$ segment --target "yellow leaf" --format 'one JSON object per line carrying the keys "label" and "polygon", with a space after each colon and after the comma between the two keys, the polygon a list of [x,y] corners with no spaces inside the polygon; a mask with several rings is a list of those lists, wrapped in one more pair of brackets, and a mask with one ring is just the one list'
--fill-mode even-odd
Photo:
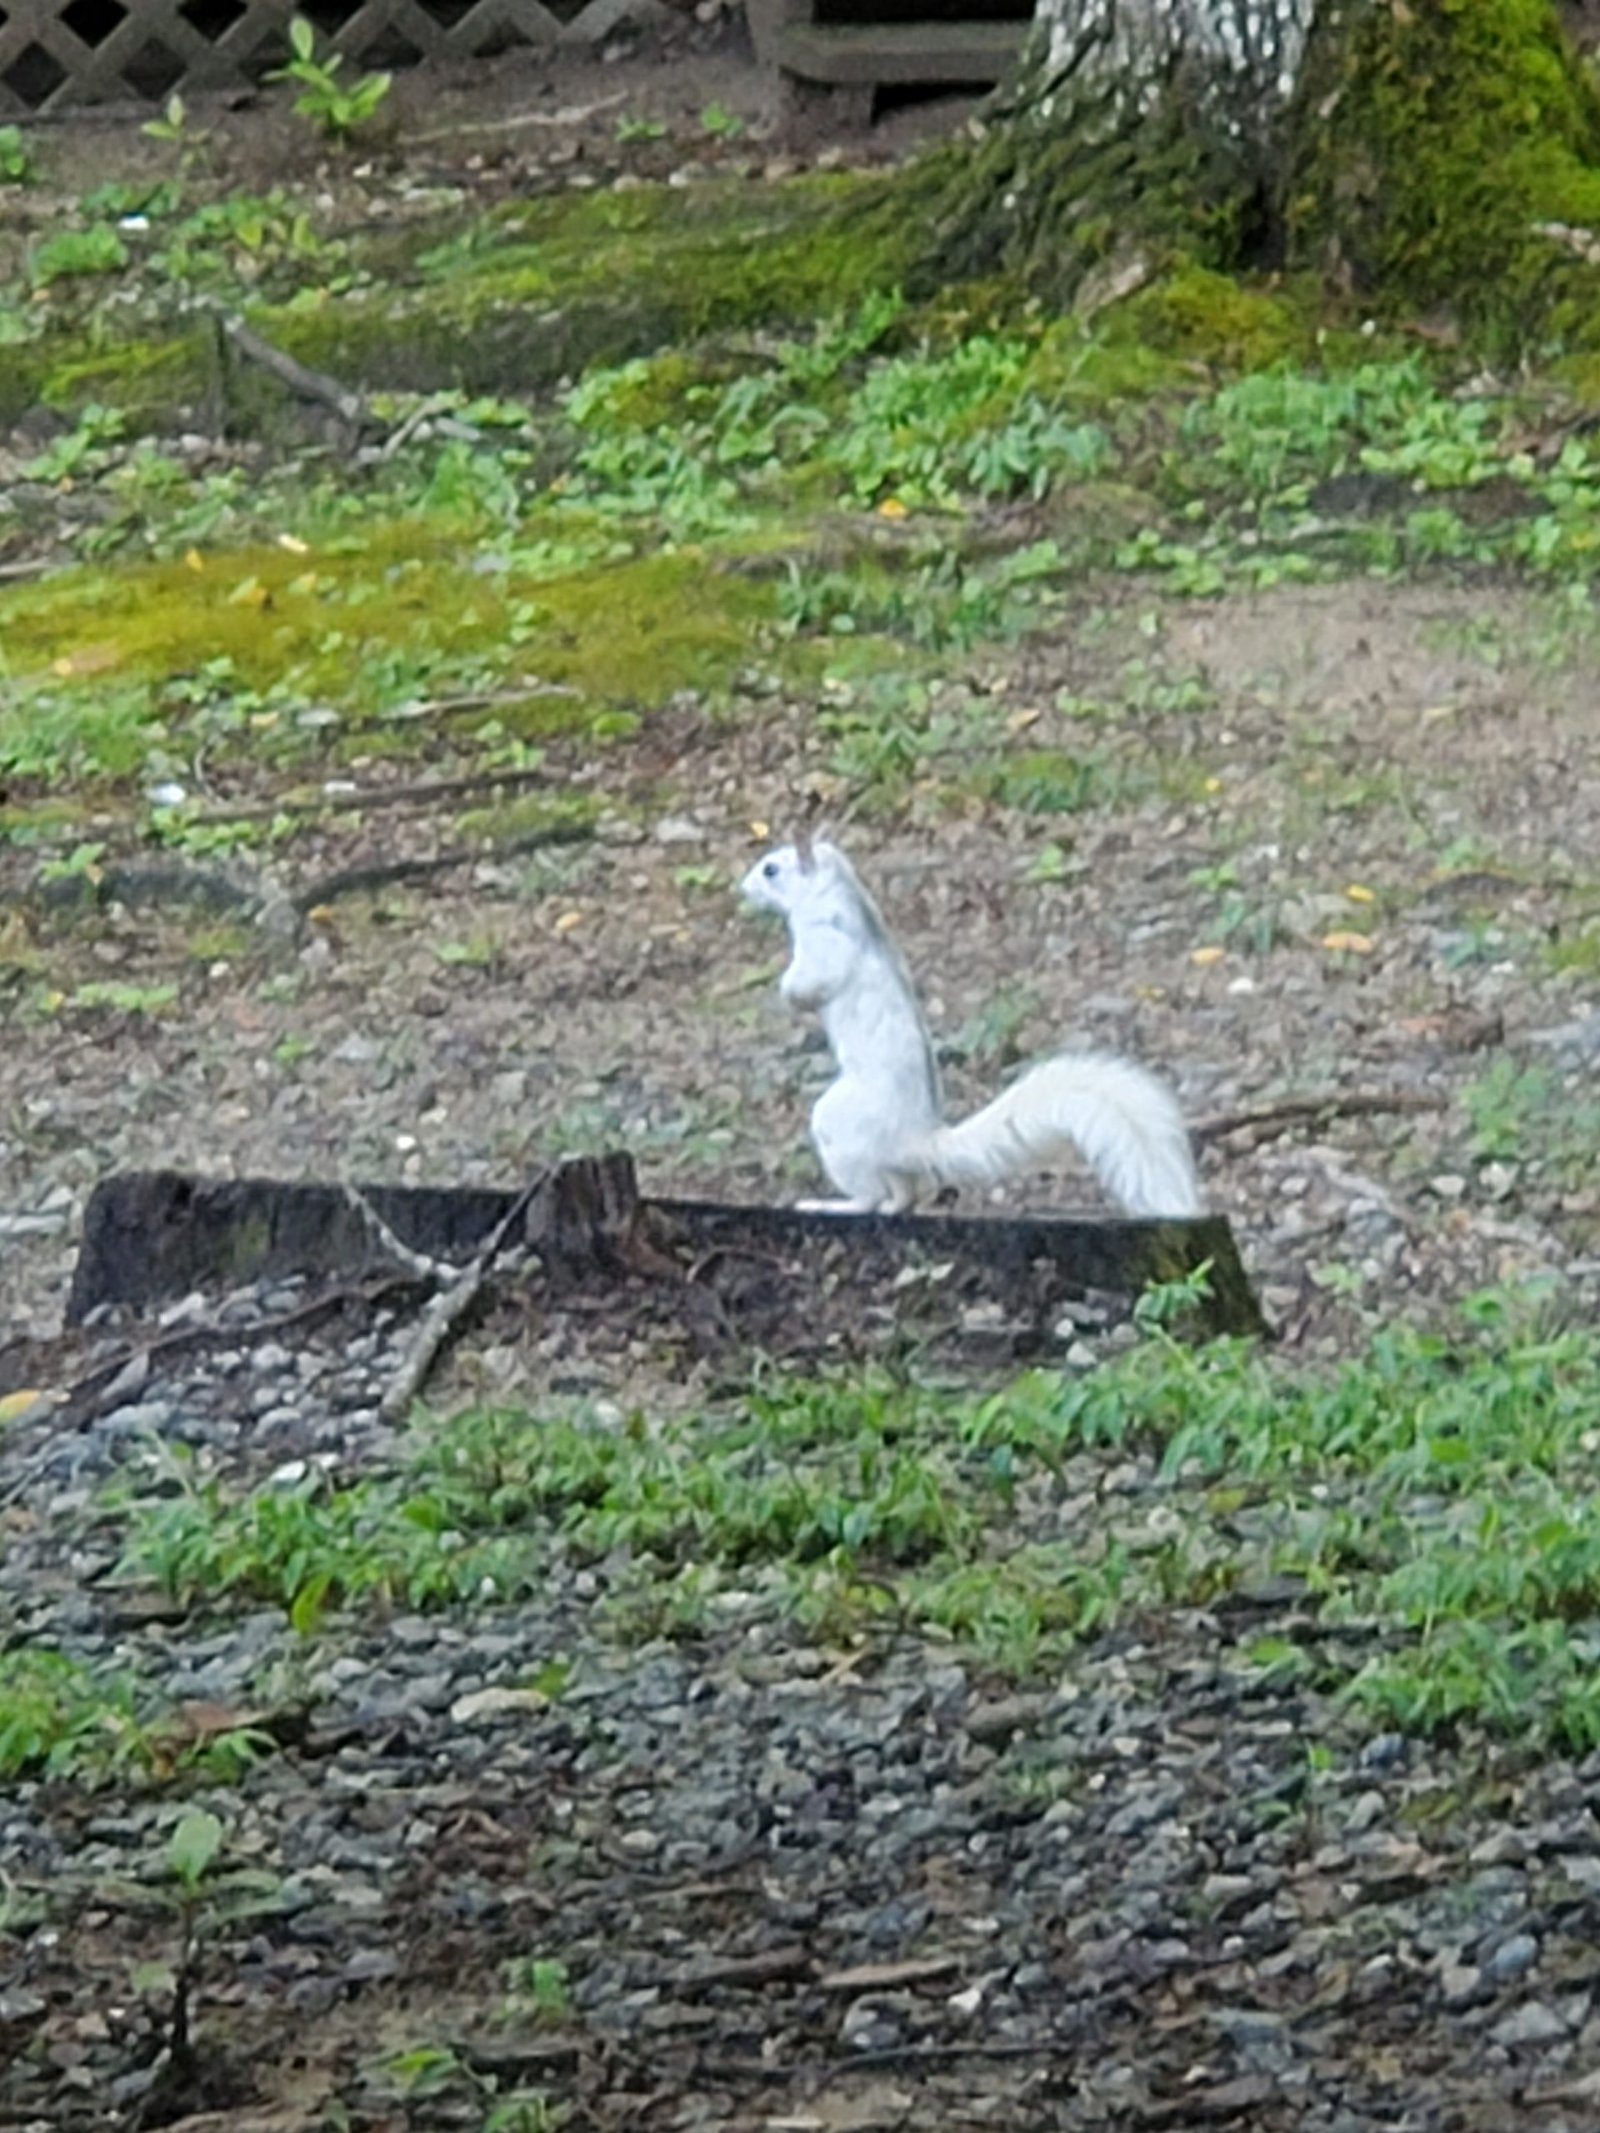
{"label": "yellow leaf", "polygon": [[771,833],[769,824],[765,820],[755,819],[750,822],[749,826],[751,834],[756,839],[765,840]]}
{"label": "yellow leaf", "polygon": [[194,572],[203,572],[206,567],[205,559],[197,548],[192,546],[185,552],[184,561],[187,568]]}
{"label": "yellow leaf", "polygon": [[883,500],[877,508],[880,516],[893,520],[902,520],[908,516],[908,507],[897,497],[890,497]]}
{"label": "yellow leaf", "polygon": [[1344,890],[1345,897],[1350,901],[1357,904],[1372,904],[1375,900],[1375,892],[1368,886],[1358,883],[1349,883]]}
{"label": "yellow leaf", "polygon": [[329,925],[334,923],[336,915],[332,906],[327,904],[319,904],[310,908],[305,915],[309,922],[319,925]]}
{"label": "yellow leaf", "polygon": [[315,590],[319,582],[319,574],[314,571],[307,571],[297,576],[289,582],[288,591],[298,595],[309,594]]}
{"label": "yellow leaf", "polygon": [[1016,711],[1008,716],[1006,722],[1006,729],[1009,734],[1015,735],[1025,731],[1038,722],[1042,712],[1035,708]]}
{"label": "yellow leaf", "polygon": [[303,555],[309,553],[309,544],[299,537],[285,532],[277,535],[277,544],[292,555]]}
{"label": "yellow leaf", "polygon": [[1192,951],[1191,962],[1201,967],[1211,967],[1223,960],[1226,950],[1220,945],[1207,945]]}
{"label": "yellow leaf", "polygon": [[568,933],[582,922],[582,913],[577,910],[568,910],[560,915],[555,922],[555,930],[559,933]]}
{"label": "yellow leaf", "polygon": [[265,606],[271,598],[270,590],[254,577],[250,577],[238,583],[228,595],[228,605],[253,607],[259,609]]}
{"label": "yellow leaf", "polygon": [[1345,952],[1368,955],[1374,952],[1374,942],[1368,935],[1350,931],[1333,931],[1323,937],[1322,944],[1325,949],[1335,952]]}
{"label": "yellow leaf", "polygon": [[1222,780],[1216,776],[1209,776],[1204,780],[1203,789],[1207,794],[1215,794],[1222,790]]}
{"label": "yellow leaf", "polygon": [[0,1398],[0,1427],[20,1420],[31,1413],[38,1406],[51,1404],[53,1396],[42,1389],[32,1388],[18,1390]]}

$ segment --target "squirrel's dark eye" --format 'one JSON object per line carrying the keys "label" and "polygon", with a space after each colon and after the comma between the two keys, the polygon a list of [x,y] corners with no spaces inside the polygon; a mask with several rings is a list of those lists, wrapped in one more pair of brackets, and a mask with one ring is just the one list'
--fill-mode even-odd
{"label": "squirrel's dark eye", "polygon": [[764,878],[771,880],[776,879],[779,872],[778,862],[774,859],[769,859],[764,865],[762,870]]}

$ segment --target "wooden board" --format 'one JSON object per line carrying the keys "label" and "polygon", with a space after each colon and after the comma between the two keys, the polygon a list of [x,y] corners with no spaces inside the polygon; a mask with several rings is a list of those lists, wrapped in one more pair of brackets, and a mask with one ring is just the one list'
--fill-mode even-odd
{"label": "wooden board", "polygon": [[[689,1282],[712,1260],[736,1258],[777,1269],[791,1298],[810,1280],[858,1279],[863,1299],[934,1278],[1023,1325],[1050,1325],[1072,1299],[1096,1294],[1132,1298],[1152,1281],[1178,1279],[1209,1261],[1212,1294],[1202,1314],[1206,1331],[1254,1334],[1265,1329],[1226,1218],[1160,1221],[1062,1217],[924,1215],[853,1217],[637,1195],[630,1158],[613,1155],[560,1164],[529,1214],[529,1239],[555,1276],[593,1285],[638,1278]],[[117,1174],[102,1181],[90,1198],[66,1316],[76,1326],[103,1304],[146,1309],[188,1294],[298,1275],[354,1279],[383,1263],[382,1251],[340,1185],[324,1182],[208,1178],[159,1170]],[[517,1200],[513,1189],[372,1186],[360,1190],[383,1221],[411,1250],[458,1263],[469,1259]]]}
{"label": "wooden board", "polygon": [[975,6],[920,17],[911,5],[896,10],[898,19],[839,19],[837,10],[823,10],[812,0],[746,0],[746,12],[758,60],[779,70],[789,83],[867,89],[910,85],[988,86],[1004,78],[1015,62],[1031,23],[1011,12],[1000,18]]}

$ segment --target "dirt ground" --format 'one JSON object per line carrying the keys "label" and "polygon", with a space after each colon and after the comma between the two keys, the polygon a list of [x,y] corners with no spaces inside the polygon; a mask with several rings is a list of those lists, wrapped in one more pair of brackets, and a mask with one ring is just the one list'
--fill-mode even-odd
{"label": "dirt ground", "polygon": [[[1126,592],[1089,643],[1065,634],[965,660],[946,682],[949,700],[1052,746],[1076,737],[1056,698],[1111,695],[1138,661],[1200,692],[1202,707],[1117,721],[1110,752],[1141,797],[1060,820],[938,808],[839,829],[891,915],[947,1049],[952,1111],[979,1102],[1009,1064],[1070,1040],[1122,1045],[1171,1074],[1201,1131],[1302,1096],[1371,1099],[1369,1116],[1247,1124],[1207,1141],[1206,1189],[1235,1222],[1271,1315],[1290,1342],[1336,1342],[1353,1306],[1426,1310],[1521,1268],[1584,1266],[1594,1250],[1593,1180],[1476,1159],[1461,1093],[1499,1061],[1558,1070],[1583,1055],[1593,990],[1547,952],[1584,925],[1598,781],[1580,645],[1532,595],[1355,584],[1161,608]],[[66,1289],[74,1211],[96,1177],[115,1165],[513,1184],[538,1153],[633,1146],[647,1190],[754,1197],[803,1191],[815,1178],[803,1121],[821,1072],[817,1033],[788,1020],[772,989],[778,941],[738,908],[731,886],[765,836],[814,806],[849,805],[811,706],[767,702],[732,721],[684,707],[602,757],[556,742],[540,782],[616,800],[592,843],[327,903],[295,939],[197,958],[195,914],[139,901],[42,921],[61,990],[113,970],[127,983],[182,982],[181,1013],[68,1012],[13,1029],[0,1205],[40,1227],[6,1252],[4,1306],[18,1330],[51,1331]],[[434,762],[392,773],[398,804],[328,821],[297,844],[277,887],[440,850],[461,803],[444,741]],[[1237,881],[1234,927],[1214,940],[1219,864]],[[270,805],[268,784],[234,803]],[[1047,1182],[1030,1204],[1062,1204]]]}
{"label": "dirt ground", "polygon": [[[172,1960],[174,1921],[159,1862],[176,1808],[35,1779],[0,1804],[0,2128],[285,2133],[304,2127],[720,2127],[790,2133],[914,2126],[1574,2130],[1597,2122],[1595,1759],[1478,1774],[1463,1797],[1448,1752],[1340,1731],[1313,1691],[1246,1675],[1239,1650],[1255,1633],[1309,1634],[1302,1593],[1266,1590],[1118,1630],[1026,1697],[907,1637],[842,1652],[759,1616],[695,1644],[644,1636],[630,1653],[593,1640],[582,1578],[515,1610],[344,1625],[306,1657],[278,1613],[192,1621],[117,1582],[92,1504],[137,1429],[174,1429],[232,1482],[259,1482],[286,1460],[379,1458],[340,1418],[365,1399],[384,1323],[359,1316],[223,1363],[184,1356],[67,1443],[36,1419],[0,1436],[7,1641],[50,1642],[163,1679],[188,1709],[269,1702],[282,1752],[206,1798],[228,1822],[233,1867],[275,1876],[275,1909],[215,1928],[202,1971],[199,2062],[172,2078],[167,1986],[138,1970]],[[1084,698],[1113,707],[1093,730],[1126,795],[1065,818],[1013,817],[929,791],[887,816],[856,804],[813,703],[752,697],[728,715],[687,700],[604,753],[554,742],[540,778],[605,800],[592,841],[325,899],[299,928],[231,933],[160,886],[26,917],[62,992],[97,977],[180,986],[175,1012],[68,1011],[7,1024],[0,1120],[0,1343],[57,1331],[84,1197],[114,1167],[515,1185],[545,1153],[633,1146],[646,1188],[760,1200],[813,1186],[803,1118],[824,1061],[775,998],[778,942],[736,907],[731,885],[768,835],[821,807],[881,897],[946,1047],[952,1109],[978,1102],[1015,1062],[1075,1037],[1126,1047],[1172,1076],[1203,1135],[1203,1168],[1289,1354],[1336,1354],[1377,1315],[1437,1318],[1479,1285],[1548,1268],[1583,1309],[1600,1273],[1600,1188],[1530,1121],[1526,1154],[1485,1155],[1467,1092],[1498,1067],[1547,1070],[1579,1102],[1600,1051],[1600,978],[1561,950],[1593,927],[1600,792],[1590,624],[1498,583],[1354,584],[1182,603],[1118,582],[1054,632],[949,661],[950,712],[1059,748],[1082,744]],[[496,162],[518,116],[624,98],[575,129],[599,153],[618,107],[680,120],[716,97],[751,120],[728,154],[762,154],[763,89],[728,31],[673,57],[518,59],[483,81],[401,83],[401,142],[471,121]],[[291,893],[347,867],[424,858],[458,841],[460,759],[442,728],[427,758],[388,768],[281,860],[237,862]],[[558,1955],[576,1980],[573,2005],[505,2014],[507,1963]],[[577,1654],[580,1685],[556,1705],[473,1702],[531,1677],[552,1653]],[[441,1400],[523,1368],[503,1338],[458,1357]],[[271,111],[226,120],[240,176],[278,153]],[[648,1369],[629,1353],[584,1393],[648,1398]],[[49,154],[93,159],[100,123],[51,129]],[[21,904],[25,854],[0,846],[0,910]],[[490,2096],[547,2097],[568,2116],[494,2116]],[[1089,1202],[1073,1180],[1043,1181],[1017,1204]],[[1113,1486],[1144,1507],[1155,1479],[1133,1461]],[[893,152],[925,113],[849,154]],[[269,777],[231,803],[271,805]]]}
{"label": "dirt ground", "polygon": [[[866,162],[885,160],[962,122],[978,103],[966,92],[884,98],[868,132],[829,130],[819,121],[798,127],[772,76],[756,65],[739,9],[726,5],[704,22],[687,7],[678,26],[641,33],[624,28],[597,45],[514,48],[489,62],[439,61],[397,73],[380,119],[365,136],[373,163],[399,159],[417,183],[438,174],[542,178],[616,163],[618,116],[663,127],[660,139],[628,142],[626,166],[642,178],[665,177],[691,159],[708,167],[778,155]],[[192,99],[194,124],[204,130],[210,166],[234,185],[261,189],[319,167],[319,148],[281,90],[267,85],[255,96]],[[132,181],[142,168],[161,176],[171,167],[171,149],[136,136],[142,111],[109,107],[68,112],[35,123],[27,137],[44,173],[85,189],[107,176]],[[725,133],[708,135],[699,120],[713,106],[739,122]]]}

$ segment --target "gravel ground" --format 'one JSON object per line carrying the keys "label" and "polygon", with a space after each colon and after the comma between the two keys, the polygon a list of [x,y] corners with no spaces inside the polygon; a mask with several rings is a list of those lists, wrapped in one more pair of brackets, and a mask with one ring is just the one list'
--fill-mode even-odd
{"label": "gravel ground", "polygon": [[[259,1482],[318,1457],[359,1473],[393,1453],[372,1406],[396,1327],[360,1313],[295,1342],[253,1335],[252,1315],[293,1308],[294,1291],[234,1300],[235,1342],[172,1369],[65,1441],[46,1423],[14,1430],[1,1454],[7,1611],[19,1636],[161,1680],[195,1733],[249,1716],[282,1746],[239,1782],[198,1793],[229,1831],[199,1958],[196,2066],[176,2081],[165,2049],[177,1929],[163,1851],[182,1801],[39,1781],[14,1785],[0,1811],[7,1903],[0,2013],[11,2050],[0,2123],[64,2132],[107,2126],[480,2126],[491,2085],[545,2093],[590,2126],[1231,2125],[1266,2128],[1588,2126],[1595,2094],[1600,1762],[1480,1765],[1465,1797],[1456,1759],[1385,1734],[1353,1738],[1309,1691],[1266,1683],[1241,1648],[1264,1631],[1325,1639],[1291,1585],[1236,1592],[1225,1607],[1127,1623],[1029,1693],[1001,1690],[943,1648],[898,1635],[840,1651],[799,1638],[753,1606],[706,1639],[621,1644],[595,1630],[608,1570],[558,1578],[539,1600],[465,1616],[335,1621],[308,1646],[274,1609],[208,1619],[115,1579],[92,1489],[165,1444],[186,1445],[231,1482]],[[507,1987],[508,1965],[565,1963],[561,2005],[540,2009]],[[525,1685],[559,1653],[573,1669],[552,1701]],[[422,2047],[455,2055],[429,2078],[395,2071]],[[1136,1461],[1120,1480],[1130,1511],[1156,1486]]]}

